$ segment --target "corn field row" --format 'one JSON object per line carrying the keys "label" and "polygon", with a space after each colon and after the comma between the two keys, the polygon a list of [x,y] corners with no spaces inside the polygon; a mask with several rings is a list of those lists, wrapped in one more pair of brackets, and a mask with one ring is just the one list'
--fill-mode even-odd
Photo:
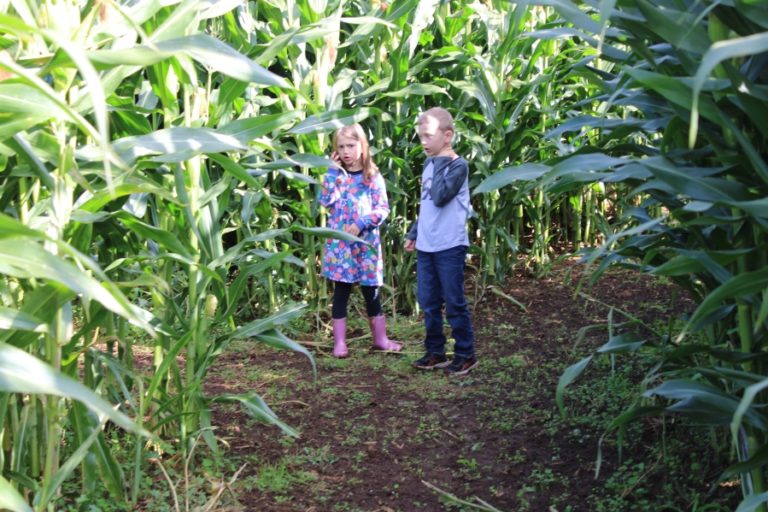
{"label": "corn field row", "polygon": [[[606,346],[562,375],[558,396],[599,355],[645,350],[659,361],[644,378],[648,389],[614,426],[646,414],[688,414],[716,428],[730,428],[734,458],[729,474],[740,475],[748,511],[768,500],[763,468],[766,461],[765,348],[768,313],[768,163],[768,13],[759,0],[507,1],[374,0],[76,1],[4,0],[0,2],[0,234],[0,507],[16,511],[56,509],[64,481],[76,479],[84,496],[103,488],[115,499],[135,506],[143,491],[140,482],[154,450],[178,450],[188,460],[199,443],[218,454],[209,411],[212,402],[240,403],[252,416],[295,435],[257,394],[206,396],[202,386],[208,370],[233,340],[250,339],[313,356],[284,333],[294,320],[309,318],[319,329],[327,315],[327,285],[317,277],[317,259],[326,230],[316,201],[317,183],[329,162],[330,133],[341,125],[360,121],[369,132],[375,159],[386,179],[392,212],[383,232],[387,286],[385,308],[406,314],[415,311],[412,256],[402,250],[405,233],[416,212],[422,154],[414,135],[414,118],[429,106],[447,106],[457,120],[456,148],[470,163],[473,200],[471,263],[482,290],[495,286],[518,264],[544,275],[558,250],[583,250],[597,277],[612,263],[671,278],[700,304],[681,332],[650,327],[653,337],[633,335],[631,317],[610,324]],[[107,424],[119,427],[133,444],[132,460],[119,460],[107,441]],[[150,373],[135,368],[137,343],[151,350]]]}

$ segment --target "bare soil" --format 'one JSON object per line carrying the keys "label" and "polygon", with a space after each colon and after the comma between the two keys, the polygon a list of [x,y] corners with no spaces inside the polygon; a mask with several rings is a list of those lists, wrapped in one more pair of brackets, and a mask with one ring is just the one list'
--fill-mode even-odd
{"label": "bare soil", "polygon": [[[709,445],[690,440],[707,438],[707,429],[685,425],[674,418],[641,420],[625,442],[619,458],[616,433],[607,435],[603,444],[601,472],[595,475],[599,441],[615,412],[627,406],[627,393],[611,388],[609,368],[598,365],[577,382],[567,401],[569,416],[562,418],[555,404],[555,388],[563,370],[606,341],[606,330],[596,329],[579,338],[582,327],[607,324],[610,307],[633,313],[650,324],[690,310],[694,305],[672,286],[628,271],[610,272],[594,286],[577,290],[580,266],[570,263],[558,266],[546,279],[519,273],[510,277],[504,286],[479,290],[470,276],[467,284],[477,339],[478,368],[466,377],[448,378],[440,372],[416,371],[409,364],[422,354],[421,339],[423,328],[416,317],[390,320],[390,337],[406,344],[402,356],[370,353],[366,323],[350,316],[350,359],[337,360],[330,357],[331,341],[327,331],[297,337],[312,346],[319,372],[315,381],[307,357],[254,344],[222,356],[206,381],[207,394],[258,392],[282,420],[301,434],[294,440],[275,427],[257,422],[238,407],[220,405],[213,411],[217,434],[229,444],[226,456],[232,468],[242,468],[230,490],[242,511],[387,511],[494,510],[514,511],[689,510],[710,502],[712,510],[732,510],[740,489],[716,483],[725,465]],[[623,385],[640,380],[637,368],[624,373]],[[660,456],[662,434],[667,436],[668,452]],[[524,309],[501,294],[514,298]]]}

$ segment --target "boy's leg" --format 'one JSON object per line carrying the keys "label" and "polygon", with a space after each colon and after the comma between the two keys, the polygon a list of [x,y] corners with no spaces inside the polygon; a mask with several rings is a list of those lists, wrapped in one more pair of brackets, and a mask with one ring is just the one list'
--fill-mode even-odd
{"label": "boy's leg", "polygon": [[417,251],[417,296],[419,304],[424,313],[425,331],[426,329],[425,346],[427,353],[439,355],[445,355],[446,339],[443,332],[442,298],[443,294],[437,272],[437,259],[435,254],[421,251]]}
{"label": "boy's leg", "polygon": [[455,340],[455,345],[454,349],[455,355],[465,358],[474,357],[474,335],[467,301],[465,297],[464,284],[464,270],[467,248],[463,245],[439,252],[436,261],[436,270],[442,287],[446,308],[446,317],[452,329],[452,333]]}

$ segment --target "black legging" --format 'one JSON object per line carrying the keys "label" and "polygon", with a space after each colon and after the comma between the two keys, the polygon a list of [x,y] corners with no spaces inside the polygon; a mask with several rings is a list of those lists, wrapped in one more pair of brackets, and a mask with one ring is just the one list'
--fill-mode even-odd
{"label": "black legging", "polygon": [[[337,319],[347,318],[347,307],[353,284],[349,283],[334,281],[334,290],[332,306],[332,318]],[[378,286],[366,286],[362,285],[360,286],[366,305],[366,310],[369,317],[375,317],[380,315],[382,311]]]}

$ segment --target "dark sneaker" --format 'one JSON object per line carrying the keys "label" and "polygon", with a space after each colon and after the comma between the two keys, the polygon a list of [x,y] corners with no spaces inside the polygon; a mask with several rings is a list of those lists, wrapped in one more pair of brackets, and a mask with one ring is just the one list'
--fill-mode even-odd
{"label": "dark sneaker", "polygon": [[449,365],[450,363],[445,355],[441,355],[428,353],[412,363],[414,367],[419,369],[426,370],[430,370],[439,368],[443,368]]}
{"label": "dark sneaker", "polygon": [[473,356],[467,358],[455,355],[453,360],[444,370],[447,375],[456,376],[466,375],[474,368],[478,365],[477,357]]}

